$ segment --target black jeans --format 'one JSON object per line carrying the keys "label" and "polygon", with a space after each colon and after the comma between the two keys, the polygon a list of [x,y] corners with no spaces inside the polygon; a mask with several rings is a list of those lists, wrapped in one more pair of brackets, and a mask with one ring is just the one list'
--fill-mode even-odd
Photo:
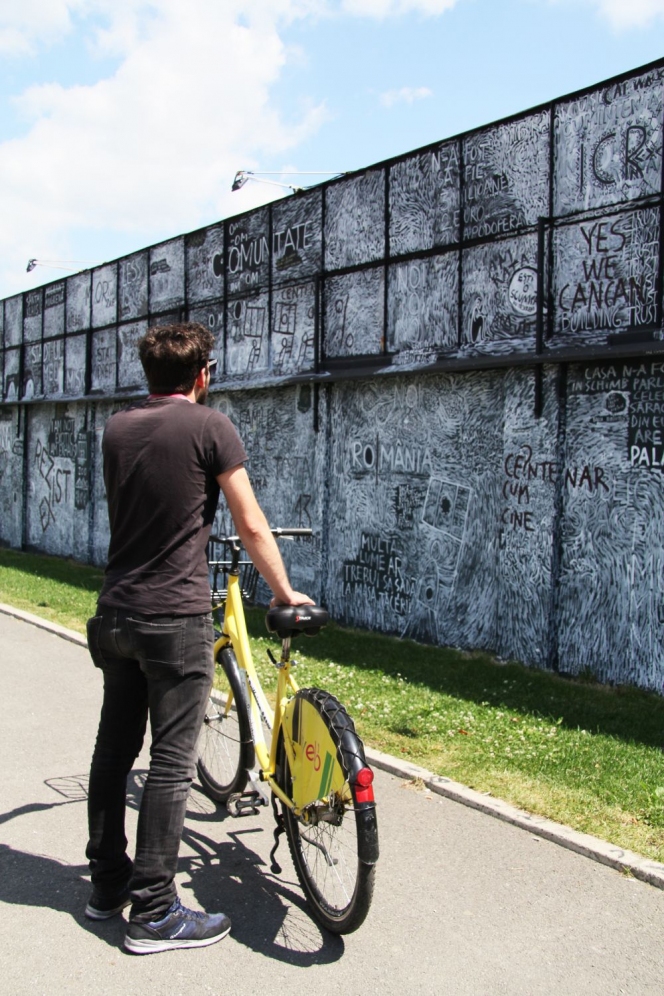
{"label": "black jeans", "polygon": [[[211,615],[142,617],[126,611],[99,606],[99,614],[87,621],[88,643],[94,663],[103,670],[104,694],[99,728],[90,771],[88,811],[90,837],[86,851],[95,890],[113,897],[129,884],[132,902],[131,917],[144,922],[161,918],[177,896],[174,881],[188,795],[195,771],[196,747],[214,672],[213,652],[214,634]],[[142,746],[149,714],[152,736],[150,765],[141,801],[133,866],[126,852],[125,813],[127,776]]]}

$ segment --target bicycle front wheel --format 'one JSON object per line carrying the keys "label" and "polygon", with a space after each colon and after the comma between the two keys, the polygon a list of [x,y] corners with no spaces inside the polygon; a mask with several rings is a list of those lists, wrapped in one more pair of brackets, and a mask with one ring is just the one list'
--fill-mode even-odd
{"label": "bicycle front wheel", "polygon": [[225,802],[231,794],[244,791],[248,778],[248,769],[253,768],[253,748],[246,691],[233,649],[226,647],[219,653],[216,660],[215,677],[199,739],[197,769],[201,785],[206,795],[216,802]]}
{"label": "bicycle front wheel", "polygon": [[286,833],[297,875],[318,923],[335,934],[351,933],[362,924],[369,910],[373,893],[378,847],[376,815],[371,786],[372,773],[366,764],[362,742],[356,734],[350,717],[335,697],[319,689],[301,689],[290,703],[285,721],[287,735],[291,735],[295,758],[292,771],[282,740],[280,756],[284,789],[300,809],[298,817],[287,805],[283,809]]}

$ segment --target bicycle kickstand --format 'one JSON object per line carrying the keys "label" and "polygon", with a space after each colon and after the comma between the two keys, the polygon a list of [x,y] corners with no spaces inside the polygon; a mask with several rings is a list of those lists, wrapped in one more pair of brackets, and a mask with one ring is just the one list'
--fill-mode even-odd
{"label": "bicycle kickstand", "polygon": [[274,838],[275,842],[273,847],[270,852],[271,870],[274,874],[280,874],[282,869],[276,860],[276,853],[280,842],[279,838],[285,831],[285,826],[283,814],[279,811],[275,797],[273,794],[271,800],[276,825],[274,832]]}

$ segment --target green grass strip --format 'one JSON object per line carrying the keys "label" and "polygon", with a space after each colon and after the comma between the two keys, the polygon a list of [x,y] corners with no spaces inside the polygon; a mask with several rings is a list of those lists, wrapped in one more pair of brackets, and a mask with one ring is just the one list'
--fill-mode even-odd
{"label": "green grass strip", "polygon": [[[664,698],[629,687],[612,687],[572,680],[514,663],[501,664],[488,655],[427,646],[330,624],[316,639],[301,638],[293,644],[298,684],[326,689],[343,701],[366,743],[521,807],[664,862],[664,771],[662,752],[664,733]],[[101,571],[61,559],[0,549],[0,599],[84,633],[85,619],[94,613]],[[275,642],[265,631],[263,609],[250,609],[247,614],[253,652],[266,692],[275,686],[275,672],[265,653]]]}

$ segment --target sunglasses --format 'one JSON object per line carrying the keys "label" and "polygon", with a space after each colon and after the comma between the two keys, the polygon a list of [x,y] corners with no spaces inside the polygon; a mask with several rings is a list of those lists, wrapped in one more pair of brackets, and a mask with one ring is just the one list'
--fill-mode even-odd
{"label": "sunglasses", "polygon": [[216,358],[210,358],[207,363],[207,368],[211,373],[216,367],[218,362]]}

